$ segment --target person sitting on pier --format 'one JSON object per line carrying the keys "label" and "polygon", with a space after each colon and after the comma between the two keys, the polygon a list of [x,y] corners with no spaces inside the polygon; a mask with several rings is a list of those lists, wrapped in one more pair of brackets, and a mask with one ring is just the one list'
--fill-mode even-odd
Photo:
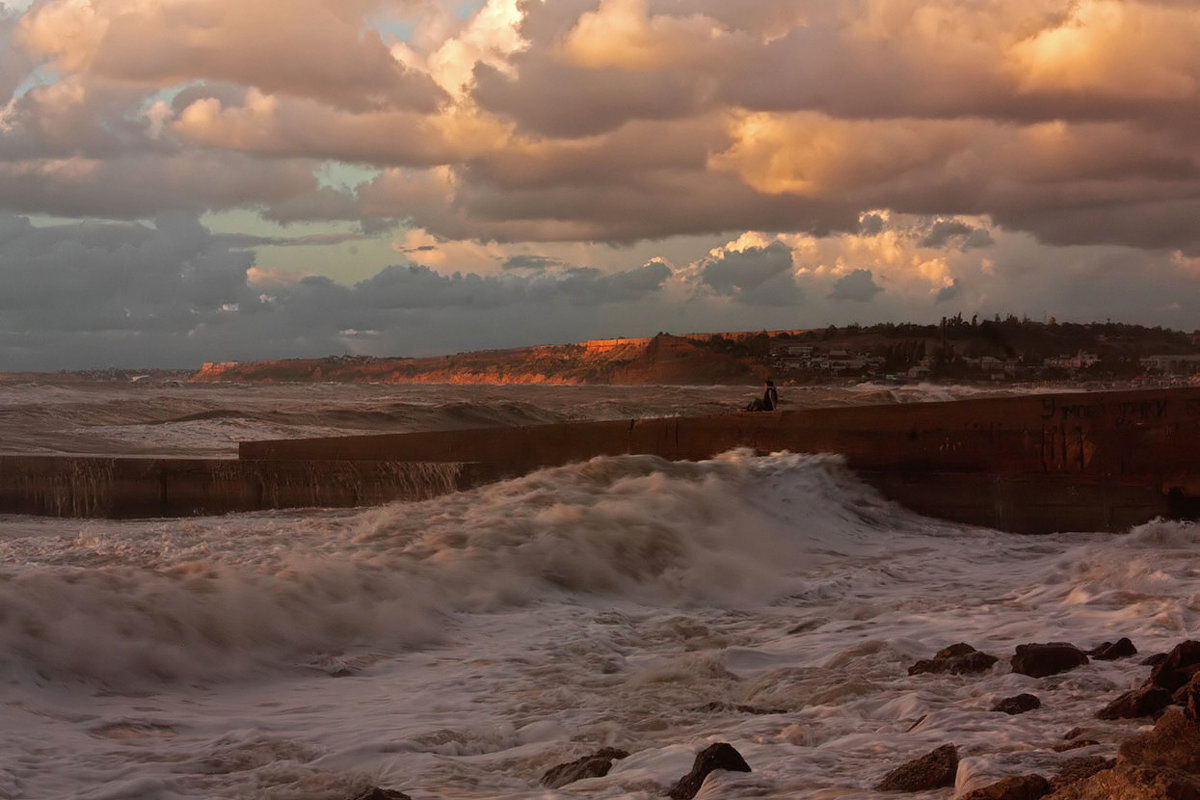
{"label": "person sitting on pier", "polygon": [[762,398],[753,400],[746,408],[747,411],[773,411],[777,409],[778,405],[778,395],[773,380],[767,379],[764,383],[764,394]]}

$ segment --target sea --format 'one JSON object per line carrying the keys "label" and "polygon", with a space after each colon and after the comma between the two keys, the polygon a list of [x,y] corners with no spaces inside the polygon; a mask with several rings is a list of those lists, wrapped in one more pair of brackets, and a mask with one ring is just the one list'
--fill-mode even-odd
{"label": "sea", "polygon": [[[955,786],[909,796],[945,799],[1017,773],[1053,776],[1068,758],[1114,755],[1120,741],[1149,724],[1149,720],[1101,721],[1096,711],[1147,676],[1141,659],[1195,635],[1200,607],[1200,532],[1190,523],[1154,521],[1116,534],[1080,531],[1025,537],[925,518],[892,504],[856,478],[834,454],[732,451],[708,461],[674,463],[648,456],[597,458],[426,501],[353,509],[303,509],[207,517],[121,521],[0,516],[0,798],[349,800],[376,786],[414,798],[661,798],[692,766],[696,753],[716,741],[734,745],[752,771],[712,773],[698,798],[879,798],[872,787],[893,768],[946,743],[961,754]],[[45,381],[0,386],[0,453],[231,456],[244,440],[712,413],[736,409],[752,398],[752,387],[201,385],[148,379],[131,383]],[[1087,648],[1129,636],[1141,654],[1038,679],[1012,673],[1007,661],[1019,643],[1061,641]],[[970,387],[783,387],[784,406],[922,402],[977,395]],[[974,676],[908,675],[908,666],[960,641],[1001,658],[989,672]],[[606,747],[628,751],[606,774],[549,790],[540,781],[548,769]],[[1040,697],[1042,707],[1016,717],[989,710],[997,700],[1026,692]],[[1094,744],[1061,753],[1068,732],[1081,727]]]}

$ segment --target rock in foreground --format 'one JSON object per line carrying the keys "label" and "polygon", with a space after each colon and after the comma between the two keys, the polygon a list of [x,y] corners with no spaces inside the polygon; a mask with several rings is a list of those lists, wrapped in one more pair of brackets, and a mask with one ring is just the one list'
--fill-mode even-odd
{"label": "rock in foreground", "polygon": [[1008,777],[996,783],[967,793],[958,797],[957,800],[1039,800],[1051,791],[1051,784],[1041,775],[1029,775]]}
{"label": "rock in foreground", "polygon": [[1137,654],[1137,649],[1129,638],[1123,637],[1114,643],[1106,642],[1086,653],[1091,657],[1097,660],[1115,660],[1130,657]]}
{"label": "rock in foreground", "polygon": [[674,800],[690,800],[698,793],[706,778],[712,771],[720,769],[730,771],[751,772],[750,768],[741,755],[731,744],[721,742],[712,744],[696,756],[691,772],[681,778],[667,795]]}
{"label": "rock in foreground", "polygon": [[607,775],[612,766],[613,761],[627,757],[629,752],[614,748],[604,748],[596,753],[553,767],[542,776],[541,783],[548,788],[555,789],[579,780]]}
{"label": "rock in foreground", "polygon": [[1181,711],[1173,710],[1163,715],[1152,730],[1130,738],[1119,747],[1119,762],[1169,768],[1187,773],[1200,773],[1200,724],[1186,718]]}
{"label": "rock in foreground", "polygon": [[1120,764],[1115,768],[1101,771],[1086,779],[1069,785],[1048,796],[1045,800],[1200,800],[1200,785],[1195,776],[1167,768],[1141,766],[1130,764]]}
{"label": "rock in foreground", "polygon": [[1087,655],[1081,650],[1073,645],[1065,643],[1032,643],[1017,646],[1016,651],[1010,662],[1013,672],[1037,678],[1064,672],[1089,663]]}
{"label": "rock in foreground", "polygon": [[942,746],[919,758],[913,760],[888,773],[874,788],[878,791],[896,791],[917,792],[954,785],[959,760],[956,747],[952,744]]}
{"label": "rock in foreground", "polygon": [[920,660],[908,668],[908,675],[928,673],[969,674],[987,671],[999,660],[997,657],[984,653],[965,643],[958,643],[940,651],[931,659]]}
{"label": "rock in foreground", "polygon": [[1027,712],[1041,707],[1041,702],[1039,698],[1031,694],[1023,693],[1018,695],[1000,700],[990,710],[993,712],[1002,712],[1011,715],[1015,715]]}
{"label": "rock in foreground", "polygon": [[1170,704],[1172,699],[1172,693],[1162,688],[1151,685],[1128,691],[1117,697],[1096,714],[1099,718],[1108,720],[1149,716],[1156,714]]}

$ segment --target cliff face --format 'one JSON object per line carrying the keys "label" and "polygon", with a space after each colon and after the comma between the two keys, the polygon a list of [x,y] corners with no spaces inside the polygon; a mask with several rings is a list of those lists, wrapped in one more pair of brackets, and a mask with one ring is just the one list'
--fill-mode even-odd
{"label": "cliff face", "polygon": [[273,361],[208,363],[189,380],[193,382],[297,382],[312,381],[402,383],[499,384],[614,384],[633,385],[656,384],[750,384],[758,381],[762,373],[747,359],[715,352],[688,338],[660,335],[650,339],[598,340],[584,343],[468,353],[439,357],[404,359],[341,357]]}

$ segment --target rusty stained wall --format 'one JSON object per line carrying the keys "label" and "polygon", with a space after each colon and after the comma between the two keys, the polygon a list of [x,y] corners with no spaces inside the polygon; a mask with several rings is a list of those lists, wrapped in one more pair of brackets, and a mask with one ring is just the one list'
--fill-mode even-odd
{"label": "rusty stained wall", "polygon": [[240,445],[240,458],[457,461],[482,462],[504,473],[519,473],[535,467],[561,464],[601,455],[644,453],[671,459],[705,459],[738,446],[761,451],[830,452],[842,454],[851,468],[951,472],[981,472],[999,475],[1064,474],[1117,477],[1143,482],[1154,475],[1180,483],[1193,471],[1200,435],[1200,389],[1054,394],[930,403],[846,407],[712,416],[569,423],[536,426],[312,439],[245,442]]}
{"label": "rusty stained wall", "polygon": [[77,517],[127,518],[216,514],[277,508],[314,507],[347,507],[428,498],[472,485],[484,479],[469,465],[446,463],[349,462],[297,460],[244,462],[228,459],[180,459],[31,456],[0,456],[0,513]]}

